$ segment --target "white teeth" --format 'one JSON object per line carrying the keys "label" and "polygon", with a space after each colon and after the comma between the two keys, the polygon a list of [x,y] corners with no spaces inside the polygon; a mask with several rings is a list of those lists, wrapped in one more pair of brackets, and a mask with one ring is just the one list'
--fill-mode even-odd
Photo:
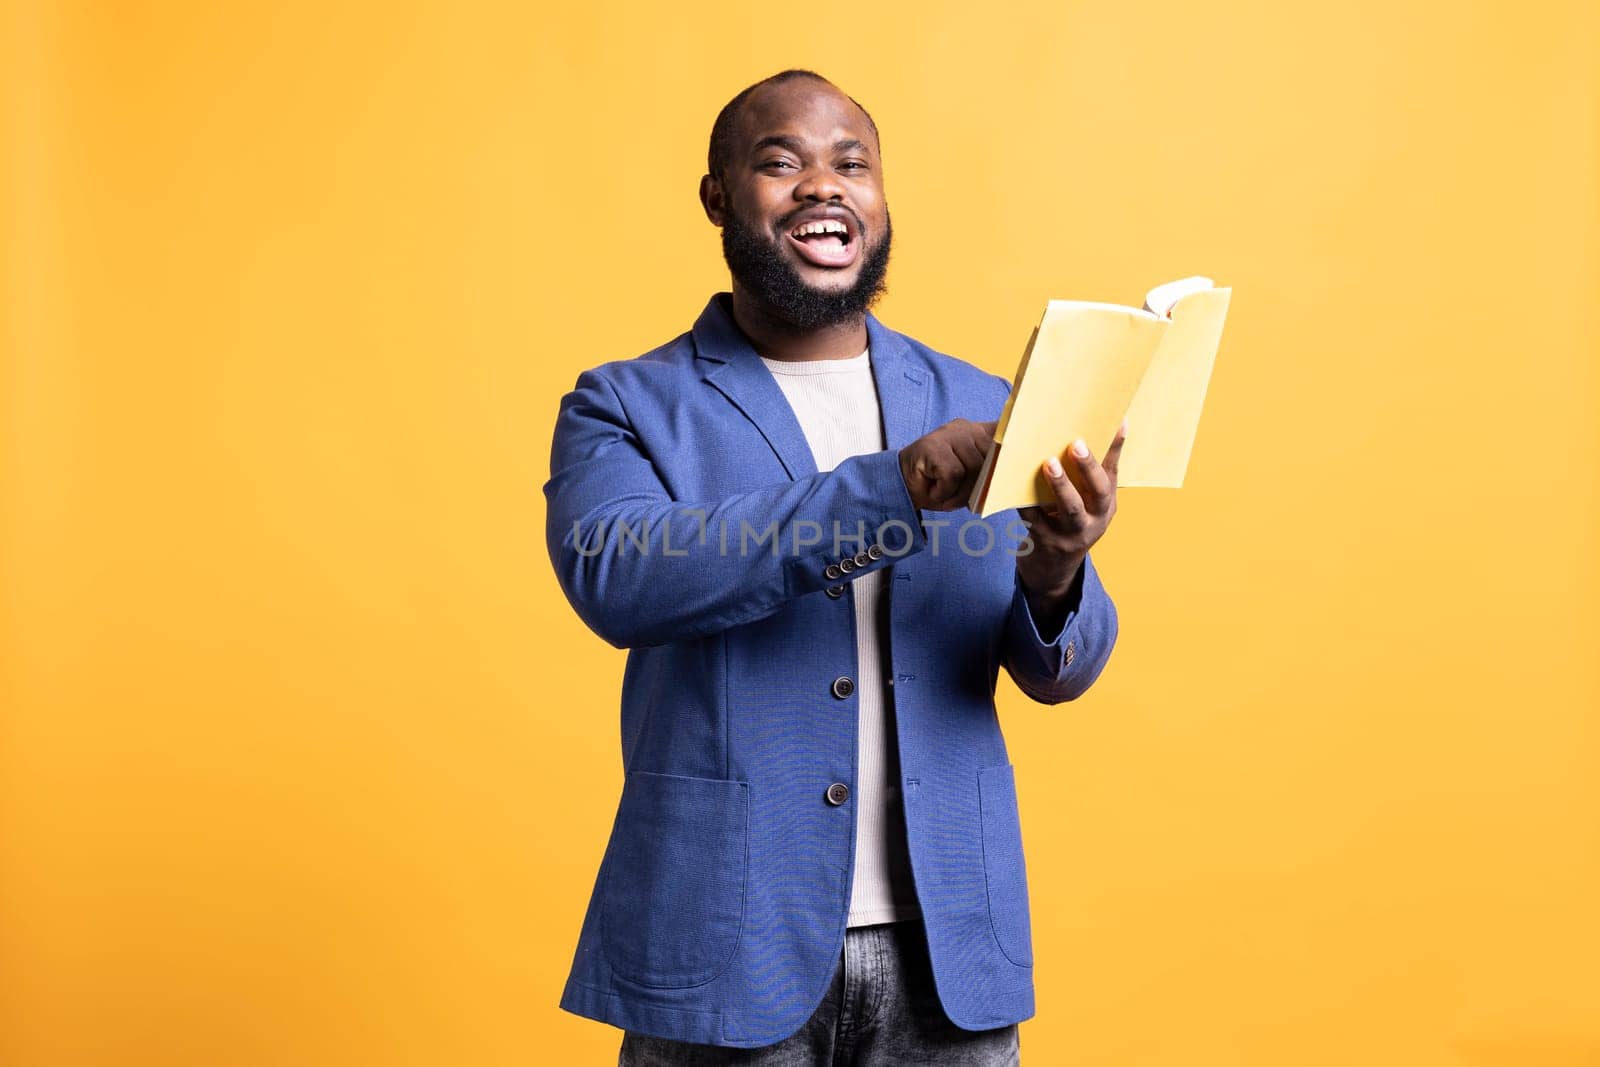
{"label": "white teeth", "polygon": [[842,222],[835,220],[822,220],[803,224],[792,231],[792,235],[797,237],[815,234],[834,233],[848,237],[848,229]]}

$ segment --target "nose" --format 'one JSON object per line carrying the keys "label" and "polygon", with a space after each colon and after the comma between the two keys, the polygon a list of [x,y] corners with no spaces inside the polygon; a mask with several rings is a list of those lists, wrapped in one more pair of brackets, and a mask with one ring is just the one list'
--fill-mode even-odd
{"label": "nose", "polygon": [[840,178],[830,166],[814,166],[807,169],[795,187],[793,196],[798,200],[803,200],[820,202],[843,199],[845,190]]}

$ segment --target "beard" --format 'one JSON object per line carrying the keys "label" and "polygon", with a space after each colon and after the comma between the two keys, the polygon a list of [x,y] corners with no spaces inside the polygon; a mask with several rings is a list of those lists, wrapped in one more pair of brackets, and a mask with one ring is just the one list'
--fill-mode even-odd
{"label": "beard", "polygon": [[[855,281],[844,290],[832,291],[812,287],[801,276],[797,268],[784,256],[778,243],[756,227],[748,226],[735,212],[728,213],[721,233],[724,256],[734,280],[780,319],[801,330],[812,330],[846,323],[863,315],[886,291],[886,274],[892,240],[892,229],[886,207],[883,237],[875,246],[863,249],[861,265]],[[867,240],[864,231],[858,240]]]}

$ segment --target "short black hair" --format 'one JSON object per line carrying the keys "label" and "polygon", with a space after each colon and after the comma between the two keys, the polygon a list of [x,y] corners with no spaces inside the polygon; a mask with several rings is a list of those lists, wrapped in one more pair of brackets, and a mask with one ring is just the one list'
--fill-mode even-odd
{"label": "short black hair", "polygon": [[[837,89],[830,80],[813,71],[804,69],[788,69],[765,78],[745,88],[731,99],[719,112],[713,124],[708,151],[708,172],[720,181],[733,151],[734,127],[744,104],[754,92],[766,86],[782,84],[798,78],[809,78]],[[845,94],[864,114],[876,140],[880,139],[876,125],[870,114],[859,102]]]}

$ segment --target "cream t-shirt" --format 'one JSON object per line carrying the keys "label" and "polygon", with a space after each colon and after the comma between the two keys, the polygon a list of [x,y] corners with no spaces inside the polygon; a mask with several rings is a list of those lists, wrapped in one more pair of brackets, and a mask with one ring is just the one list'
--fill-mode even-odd
{"label": "cream t-shirt", "polygon": [[[860,926],[918,917],[920,913],[909,864],[892,699],[886,681],[886,583],[890,568],[881,568],[846,583],[853,601],[857,634],[858,772],[850,801],[856,805],[857,839],[848,926]],[[789,361],[763,359],[788,400],[805,435],[819,471],[829,471],[850,456],[883,451],[886,445],[869,351],[848,359]],[[845,540],[843,551],[858,551],[861,546]],[[824,544],[832,545],[833,531],[823,531]]]}

